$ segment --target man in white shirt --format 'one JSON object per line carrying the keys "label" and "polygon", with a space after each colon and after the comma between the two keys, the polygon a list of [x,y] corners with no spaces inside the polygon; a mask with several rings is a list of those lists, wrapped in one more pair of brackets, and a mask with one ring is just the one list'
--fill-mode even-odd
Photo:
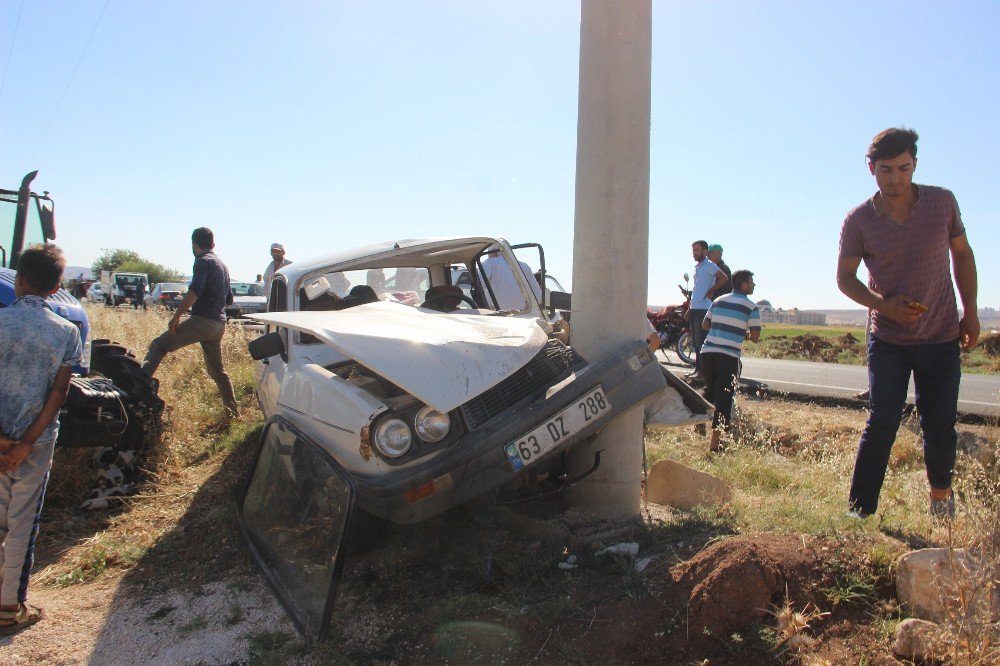
{"label": "man in white shirt", "polygon": [[[493,247],[488,253],[488,258],[481,264],[484,276],[496,298],[498,310],[520,311],[526,308],[526,304],[515,274],[501,253],[499,248]],[[541,302],[542,298],[541,289],[534,277],[531,268],[524,262],[518,261],[519,266],[529,285],[536,301]]]}
{"label": "man in white shirt", "polygon": [[293,262],[284,258],[285,250],[282,244],[278,243],[272,243],[270,250],[272,260],[268,265],[263,275],[265,293],[269,296],[271,283],[275,272],[284,266],[288,265]]}

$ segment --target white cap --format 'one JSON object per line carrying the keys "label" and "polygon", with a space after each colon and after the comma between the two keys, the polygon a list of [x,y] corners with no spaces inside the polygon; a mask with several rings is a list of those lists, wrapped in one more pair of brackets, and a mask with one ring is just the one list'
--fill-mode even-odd
{"label": "white cap", "polygon": [[285,251],[285,250],[284,246],[280,243],[272,243],[270,249],[271,250],[279,250],[283,252]]}

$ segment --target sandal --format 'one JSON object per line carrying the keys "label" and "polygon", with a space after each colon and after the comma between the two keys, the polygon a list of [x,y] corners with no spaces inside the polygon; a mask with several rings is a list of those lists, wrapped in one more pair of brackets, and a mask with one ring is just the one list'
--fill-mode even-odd
{"label": "sandal", "polygon": [[0,610],[0,636],[5,636],[14,634],[36,623],[44,617],[43,609],[23,603],[19,603],[18,609],[10,611]]}

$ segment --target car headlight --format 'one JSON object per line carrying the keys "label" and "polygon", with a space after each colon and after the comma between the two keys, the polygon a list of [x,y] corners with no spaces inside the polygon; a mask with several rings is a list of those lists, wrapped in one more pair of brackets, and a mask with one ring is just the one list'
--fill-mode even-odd
{"label": "car headlight", "polygon": [[451,422],[449,415],[441,413],[429,406],[425,406],[417,412],[414,422],[414,428],[421,439],[427,442],[432,443],[439,442],[447,436],[450,430]]}
{"label": "car headlight", "polygon": [[383,421],[376,429],[374,439],[377,448],[385,457],[396,458],[405,454],[410,448],[412,441],[411,431],[403,420],[394,418]]}

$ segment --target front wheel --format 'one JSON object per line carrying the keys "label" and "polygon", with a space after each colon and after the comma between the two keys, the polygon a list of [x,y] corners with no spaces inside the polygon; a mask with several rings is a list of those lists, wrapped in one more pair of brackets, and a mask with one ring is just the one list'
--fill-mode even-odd
{"label": "front wheel", "polygon": [[695,366],[695,351],[691,334],[689,331],[685,331],[678,340],[676,346],[676,350],[678,355],[683,362],[690,366]]}

